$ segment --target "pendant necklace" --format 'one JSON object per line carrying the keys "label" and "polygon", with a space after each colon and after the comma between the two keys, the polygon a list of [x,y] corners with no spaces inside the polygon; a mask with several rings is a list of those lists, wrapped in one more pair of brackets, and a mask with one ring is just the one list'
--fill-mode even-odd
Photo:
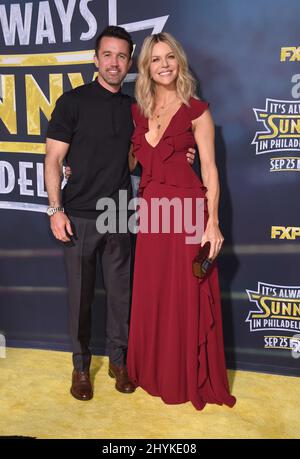
{"label": "pendant necklace", "polygon": [[[161,127],[160,121],[159,119],[161,115],[160,114],[160,113],[156,114],[155,113],[156,123],[156,128],[159,130]],[[176,98],[177,99],[173,99],[172,101],[165,105],[162,105],[159,109],[159,110],[163,110],[171,104],[176,100],[178,99]]]}

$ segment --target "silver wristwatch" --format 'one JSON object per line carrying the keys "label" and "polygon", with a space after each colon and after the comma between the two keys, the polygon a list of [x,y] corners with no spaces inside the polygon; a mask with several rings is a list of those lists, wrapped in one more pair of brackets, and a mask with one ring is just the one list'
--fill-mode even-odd
{"label": "silver wristwatch", "polygon": [[50,205],[47,209],[47,214],[49,217],[53,215],[58,212],[64,212],[64,208],[60,206],[56,207],[52,207]]}

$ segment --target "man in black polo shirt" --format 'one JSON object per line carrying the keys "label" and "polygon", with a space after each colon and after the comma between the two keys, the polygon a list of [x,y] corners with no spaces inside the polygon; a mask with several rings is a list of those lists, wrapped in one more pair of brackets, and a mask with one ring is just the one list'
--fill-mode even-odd
{"label": "man in black polo shirt", "polygon": [[[58,240],[65,242],[65,255],[68,283],[70,315],[70,329],[73,348],[73,369],[71,392],[76,399],[89,400],[94,396],[89,374],[91,355],[89,348],[91,329],[90,311],[94,295],[97,255],[100,251],[107,302],[107,322],[106,331],[109,347],[109,374],[116,378],[116,389],[124,393],[132,393],[136,389],[127,376],[126,363],[126,354],[128,338],[128,325],[130,301],[130,268],[131,250],[129,233],[98,233],[95,222],[100,212],[96,210],[96,203],[101,198],[111,198],[115,200],[117,212],[122,212],[118,207],[118,190],[127,190],[129,198],[131,188],[128,156],[133,125],[131,114],[132,98],[120,92],[121,84],[131,65],[131,57],[133,45],[130,35],[121,27],[108,26],[97,39],[95,49],[95,63],[98,69],[98,76],[96,80],[65,93],[58,99],[50,121],[47,133],[45,167],[45,179],[49,200],[48,212],[52,232]],[[65,157],[72,173],[63,191],[62,200],[60,195],[62,166]],[[186,154],[189,162],[193,162],[195,151]]]}
{"label": "man in black polo shirt", "polygon": [[[109,347],[109,375],[116,377],[116,388],[123,393],[132,393],[135,388],[128,378],[125,363],[125,356],[127,347],[130,298],[130,233],[98,234],[96,226],[96,219],[100,212],[96,210],[96,202],[103,197],[113,198],[118,205],[118,190],[131,190],[128,155],[133,127],[131,112],[132,99],[120,91],[121,84],[130,67],[133,44],[130,36],[123,28],[111,26],[105,29],[96,41],[95,53],[95,63],[99,71],[98,78],[94,81],[65,93],[58,99],[48,127],[46,144],[45,177],[50,206],[48,210],[52,232],[57,239],[65,242],[65,255],[69,292],[70,320],[70,328],[73,347],[73,370],[71,392],[74,397],[81,400],[90,400],[93,395],[89,374],[91,355],[89,348],[90,332],[90,310],[94,295],[97,252],[101,254],[103,275],[107,299],[107,336]],[[72,170],[72,174],[63,192],[62,201],[60,194],[62,164],[65,157]],[[71,235],[73,244],[68,243]]]}

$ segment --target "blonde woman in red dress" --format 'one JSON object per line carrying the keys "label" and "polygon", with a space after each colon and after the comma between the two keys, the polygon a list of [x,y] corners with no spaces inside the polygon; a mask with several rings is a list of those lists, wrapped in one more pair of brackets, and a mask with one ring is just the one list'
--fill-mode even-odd
{"label": "blonde woman in red dress", "polygon": [[[186,231],[176,232],[176,221],[171,222],[171,232],[139,232],[137,236],[134,273],[127,367],[129,375],[134,384],[141,387],[153,396],[159,396],[166,404],[177,404],[189,401],[200,411],[208,403],[223,404],[233,407],[235,400],[229,391],[224,352],[220,295],[217,268],[215,262],[207,278],[200,283],[192,272],[192,262],[199,249],[199,245],[209,241],[211,245],[209,257],[215,259],[220,251],[223,241],[218,219],[219,183],[214,150],[214,124],[206,102],[199,100],[195,95],[195,82],[189,71],[186,56],[180,44],[168,32],[146,37],[139,57],[136,90],[136,103],[132,108],[135,129],[132,139],[131,167],[135,167],[137,161],[142,165],[142,173],[139,194],[150,207],[154,198],[180,199],[183,204],[185,198],[190,198],[195,205],[197,199],[202,198],[204,202],[204,213],[205,229],[199,244],[187,243]],[[198,146],[203,184],[185,159],[186,150],[196,144]],[[147,226],[151,229],[151,212]]]}

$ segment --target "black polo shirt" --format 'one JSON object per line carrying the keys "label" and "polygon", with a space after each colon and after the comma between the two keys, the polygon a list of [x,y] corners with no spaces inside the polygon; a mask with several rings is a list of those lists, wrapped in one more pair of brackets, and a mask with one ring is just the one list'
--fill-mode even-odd
{"label": "black polo shirt", "polygon": [[100,214],[96,209],[96,204],[99,199],[105,197],[113,198],[117,204],[118,193],[121,189],[131,191],[128,155],[133,126],[131,111],[132,98],[119,92],[113,93],[107,90],[95,78],[93,82],[76,88],[63,94],[57,101],[48,128],[47,137],[65,142],[70,144],[66,160],[67,164],[71,166],[72,174],[62,194],[62,203],[67,214],[80,217],[95,218]]}

